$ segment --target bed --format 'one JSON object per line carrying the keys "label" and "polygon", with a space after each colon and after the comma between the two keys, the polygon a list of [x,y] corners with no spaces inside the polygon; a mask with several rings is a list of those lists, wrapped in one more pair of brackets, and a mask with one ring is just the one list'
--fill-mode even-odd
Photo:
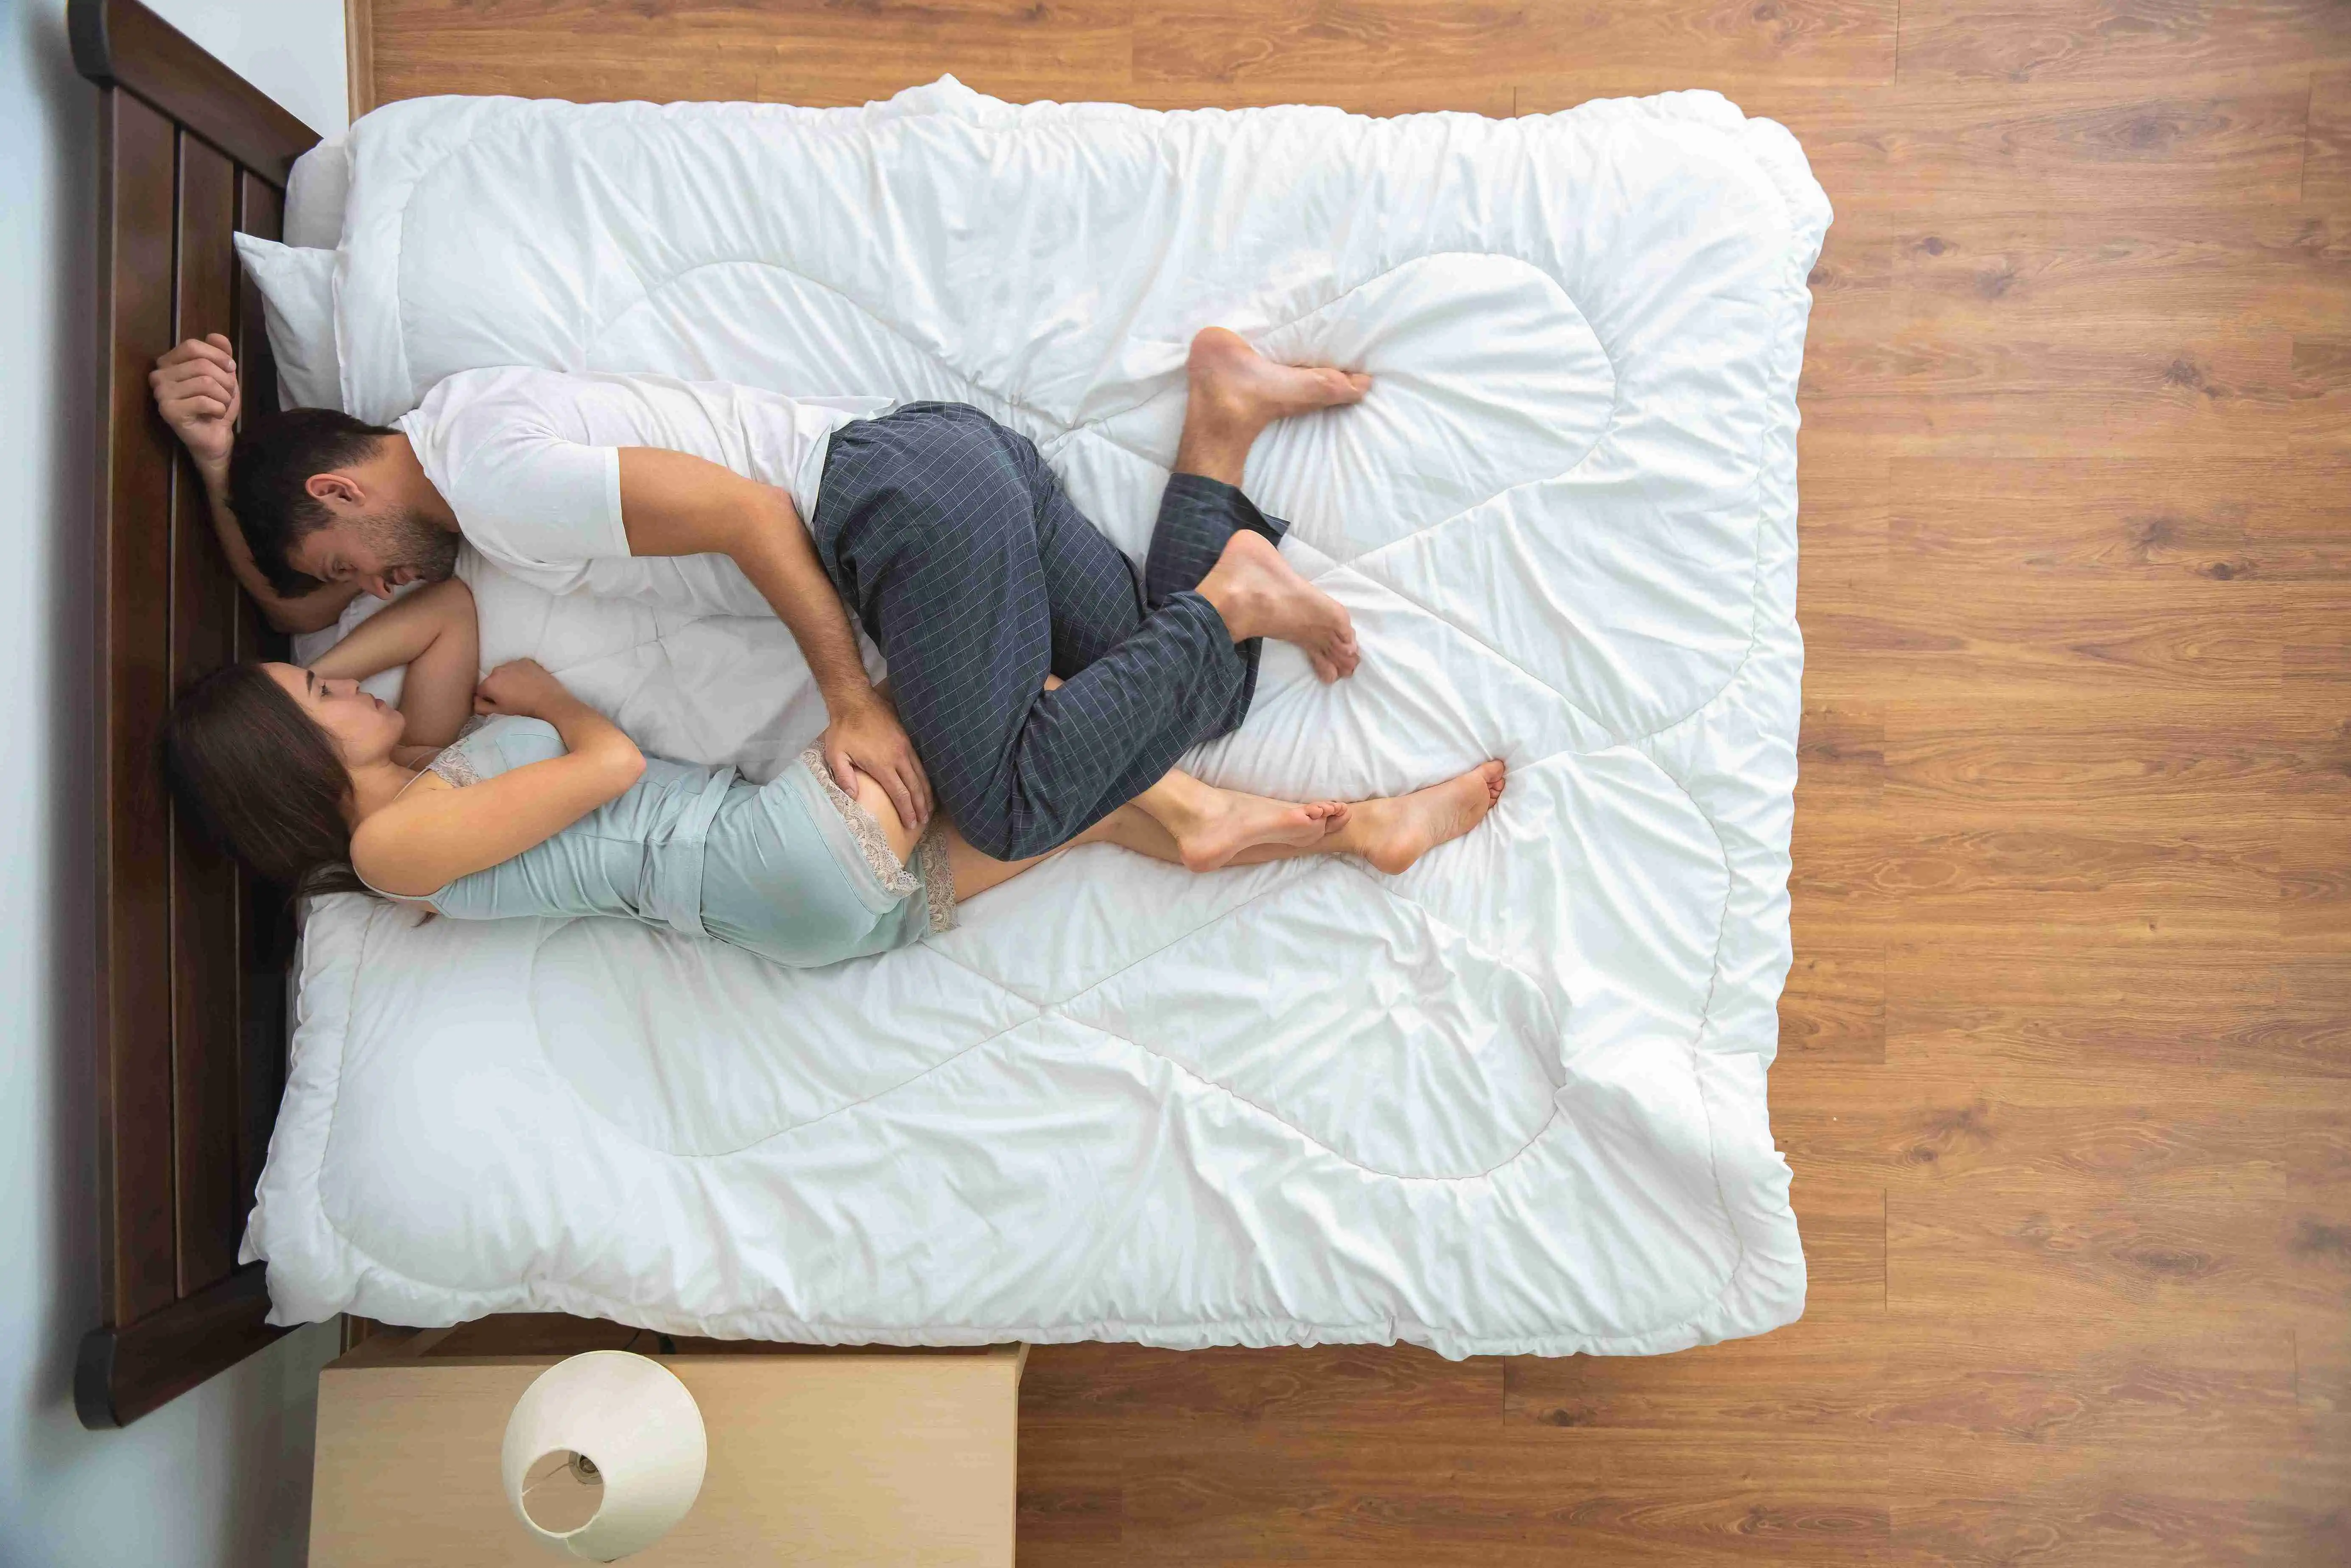
{"label": "bed", "polygon": [[[1802,1312],[1804,1264],[1765,1098],[1789,950],[1786,881],[1802,650],[1795,624],[1796,380],[1826,204],[1792,137],[1706,92],[1607,102],[1509,122],[1447,114],[1377,121],[1312,109],[1159,114],[1113,105],[1005,105],[946,79],[862,110],[423,99],[378,110],[331,149],[334,248],[295,258],[331,317],[306,367],[352,413],[389,419],[453,371],[512,362],[755,382],[793,393],[965,400],[1030,435],[1104,530],[1138,555],[1180,422],[1183,343],[1219,320],[1278,356],[1362,365],[1379,379],[1365,406],[1281,426],[1251,456],[1250,491],[1293,525],[1290,559],[1352,608],[1366,649],[1362,674],[1329,688],[1276,647],[1249,724],[1189,760],[1211,780],[1267,792],[1361,796],[1414,787],[1500,755],[1512,783],[1489,824],[1396,879],[1331,861],[1187,876],[1100,848],[1075,852],[968,907],[962,929],[882,958],[806,975],[633,926],[531,921],[484,931],[344,897],[313,906],[301,938],[291,1063],[242,1256],[266,1264],[275,1323],[349,1312],[420,1326],[536,1309],[719,1337],[937,1344],[1114,1338],[1170,1346],[1412,1341],[1447,1354],[1650,1354],[1771,1329]],[[772,774],[822,722],[789,641],[725,562],[687,562],[645,600],[550,597],[469,558],[489,661],[534,654],[657,751]]]}

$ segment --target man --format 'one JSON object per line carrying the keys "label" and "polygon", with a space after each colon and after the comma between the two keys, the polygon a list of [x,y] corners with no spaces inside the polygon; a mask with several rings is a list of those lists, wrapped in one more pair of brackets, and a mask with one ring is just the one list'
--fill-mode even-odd
{"label": "man", "polygon": [[[1260,637],[1297,643],[1325,681],[1351,674],[1359,658],[1347,612],[1285,564],[1276,547],[1285,525],[1262,516],[1238,489],[1250,444],[1273,419],[1361,401],[1368,377],[1267,362],[1233,332],[1209,328],[1191,345],[1186,426],[1144,570],[1140,572],[1075,509],[1030,443],[965,405],[915,403],[871,418],[738,385],[510,369],[464,371],[436,385],[418,410],[381,428],[319,409],[263,416],[233,440],[240,389],[225,340],[189,340],[162,358],[152,379],[160,409],[195,457],[231,566],[277,626],[301,630],[330,624],[352,595],[451,575],[460,536],[502,566],[554,591],[639,593],[744,613],[743,582],[791,629],[828,708],[822,751],[837,777],[872,776],[910,825],[928,821],[932,779],[965,836],[988,854],[1014,860],[1053,849],[1157,779],[1187,747],[1238,727],[1253,693]],[[865,676],[844,600],[888,658],[898,714]],[[740,579],[711,570],[716,556],[731,559]]]}

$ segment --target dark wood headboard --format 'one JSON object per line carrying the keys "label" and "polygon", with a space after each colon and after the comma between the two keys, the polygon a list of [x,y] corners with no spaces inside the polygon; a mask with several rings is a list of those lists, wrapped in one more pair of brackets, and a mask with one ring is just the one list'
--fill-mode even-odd
{"label": "dark wood headboard", "polygon": [[211,532],[201,482],[152,407],[146,378],[156,358],[181,338],[223,331],[235,346],[247,414],[276,407],[277,392],[257,293],[243,278],[229,237],[235,229],[277,238],[290,164],[319,139],[301,122],[134,0],[70,0],[69,26],[78,69],[101,89],[98,273],[101,408],[98,423],[96,690],[99,913],[95,1051],[99,1078],[103,1324],[84,1337],[76,1375],[76,1407],[87,1427],[116,1427],[133,1420],[270,1342],[263,1270],[235,1258],[282,1090],[286,1046],[286,971],[291,944],[282,892],[249,882],[176,821],[153,761],[159,722],[174,693],[189,680],[232,659],[284,656],[283,646],[240,593]]}

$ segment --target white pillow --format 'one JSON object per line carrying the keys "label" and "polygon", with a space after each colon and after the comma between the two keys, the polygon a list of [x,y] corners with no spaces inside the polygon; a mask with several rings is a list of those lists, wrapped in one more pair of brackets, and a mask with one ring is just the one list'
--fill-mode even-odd
{"label": "white pillow", "polygon": [[324,140],[297,159],[288,174],[284,204],[282,239],[290,246],[334,249],[340,243],[350,178],[350,163],[344,133]]}
{"label": "white pillow", "polygon": [[334,277],[337,251],[291,246],[238,232],[233,239],[244,265],[264,297],[267,336],[279,380],[281,407],[340,408],[340,364],[334,328]]}

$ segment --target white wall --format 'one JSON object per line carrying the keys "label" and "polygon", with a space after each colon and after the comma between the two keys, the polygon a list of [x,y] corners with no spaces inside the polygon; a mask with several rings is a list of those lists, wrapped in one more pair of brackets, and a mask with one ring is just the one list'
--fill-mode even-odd
{"label": "white wall", "polygon": [[[71,1411],[70,1375],[78,1338],[99,1321],[93,1090],[89,1052],[93,865],[89,709],[92,563],[85,537],[92,492],[96,92],[70,66],[62,0],[11,0],[0,11],[0,361],[8,392],[0,418],[0,1564],[244,1567],[303,1561],[316,1367],[332,1352],[331,1328],[305,1330],[121,1432],[86,1433]],[[319,129],[344,124],[340,0],[148,0]],[[258,47],[250,61],[235,53],[242,37]]]}
{"label": "white wall", "polygon": [[146,5],[325,137],[333,135],[348,127],[348,84],[345,50],[345,13],[342,0],[144,0]]}

